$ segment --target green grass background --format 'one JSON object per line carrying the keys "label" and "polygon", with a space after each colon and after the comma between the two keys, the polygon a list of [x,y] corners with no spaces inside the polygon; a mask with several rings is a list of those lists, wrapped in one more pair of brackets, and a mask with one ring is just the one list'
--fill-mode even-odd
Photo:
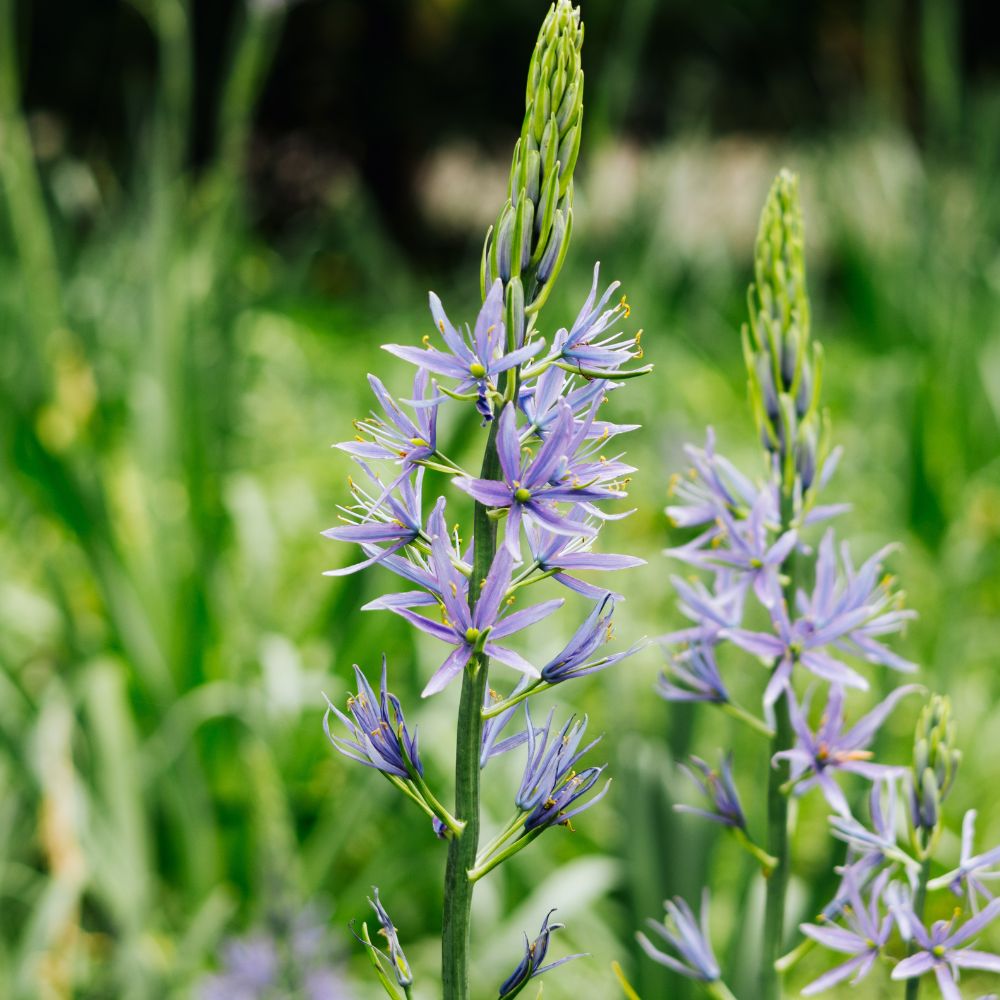
{"label": "green grass background", "polygon": [[[355,661],[372,673],[386,650],[394,687],[419,727],[430,776],[447,793],[456,691],[421,704],[418,693],[441,651],[395,620],[357,609],[393,581],[381,570],[339,580],[320,575],[355,554],[319,536],[347,495],[348,462],[331,448],[369,408],[366,371],[403,391],[410,373],[378,349],[381,342],[416,342],[428,331],[426,280],[382,232],[360,176],[338,182],[307,231],[278,247],[254,231],[245,203],[241,155],[278,26],[272,18],[251,19],[239,39],[219,118],[219,156],[195,176],[183,169],[187,39],[164,5],[151,8],[162,55],[160,98],[143,121],[132,177],[103,187],[80,161],[37,158],[21,107],[11,35],[0,29],[0,996],[13,998],[191,997],[225,939],[315,903],[329,926],[329,950],[359,999],[377,996],[346,924],[365,915],[369,886],[379,884],[418,977],[415,997],[434,997],[444,851],[423,818],[376,775],[335,755],[321,732],[322,692],[343,700]],[[659,634],[678,623],[661,549],[671,540],[663,512],[670,475],[686,468],[681,446],[714,425],[725,454],[757,467],[738,342],[757,213],[774,171],[786,164],[802,175],[815,332],[827,351],[825,395],[845,458],[828,495],[854,504],[840,524],[857,558],[899,539],[890,565],[920,616],[898,646],[923,665],[922,682],[953,697],[966,759],[949,805],[949,856],[964,808],[978,807],[981,844],[999,842],[1000,638],[1000,254],[996,174],[1000,104],[986,99],[949,118],[949,77],[929,53],[926,71],[942,72],[934,136],[922,144],[878,114],[820,139],[766,143],[686,132],[662,147],[635,146],[608,125],[629,84],[627,57],[593,80],[594,136],[581,154],[574,242],[541,331],[570,322],[587,290],[593,259],[625,286],[654,374],[613,395],[614,417],[644,425],[627,440],[637,513],[603,533],[602,548],[644,555],[649,565],[618,577],[620,639]],[[690,897],[711,878],[715,937],[738,996],[749,997],[761,890],[739,849],[669,808],[686,791],[673,763],[687,751],[733,746],[752,824],[762,823],[765,747],[707,710],[674,709],[650,694],[660,663],[654,647],[610,672],[559,690],[561,711],[588,712],[614,777],[610,796],[568,830],[554,830],[479,888],[474,932],[477,996],[490,997],[551,905],[568,924],[552,948],[592,953],[548,978],[545,998],[617,997],[609,962],[619,959],[644,999],[695,995],[637,954],[632,933],[668,893]],[[444,150],[424,196],[468,246],[459,266],[432,279],[453,316],[471,317],[478,304],[478,244],[496,206],[474,182],[472,198],[440,179],[478,167],[459,151]],[[822,801],[803,801],[792,902],[805,919],[829,896],[834,860]],[[490,822],[505,816],[519,760],[491,765],[485,802]],[[880,741],[885,760],[905,762],[918,705],[905,702]],[[761,687],[757,667],[734,658],[728,675],[749,700]],[[529,640],[539,658],[558,646],[571,614]],[[475,453],[477,429],[449,426],[458,452]],[[900,996],[878,972],[856,995]],[[814,952],[792,978],[799,986],[826,966]],[[859,712],[895,679],[875,673],[872,694],[852,703]]]}

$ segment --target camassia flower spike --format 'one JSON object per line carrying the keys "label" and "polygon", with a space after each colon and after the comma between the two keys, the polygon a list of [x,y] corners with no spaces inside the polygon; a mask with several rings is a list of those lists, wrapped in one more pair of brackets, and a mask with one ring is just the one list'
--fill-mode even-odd
{"label": "camassia flower spike", "polygon": [[[555,826],[570,828],[571,820],[606,794],[602,765],[577,768],[585,724],[571,719],[559,732],[533,725],[526,703],[539,694],[608,669],[642,646],[607,651],[616,593],[577,574],[614,571],[642,564],[637,557],[599,552],[598,539],[603,524],[631,513],[615,508],[634,469],[607,442],[636,426],[614,423],[601,409],[629,379],[650,369],[633,365],[640,355],[639,335],[627,329],[630,308],[614,282],[599,298],[596,267],[591,291],[570,328],[539,317],[568,252],[573,221],[573,178],[583,123],[582,22],[571,0],[555,0],[543,22],[530,64],[521,133],[514,150],[507,196],[485,241],[480,270],[481,306],[471,324],[454,323],[436,294],[430,294],[431,330],[420,345],[386,344],[385,351],[417,368],[410,399],[397,399],[382,372],[368,376],[376,407],[355,424],[355,438],[339,446],[371,481],[351,482],[353,501],[340,508],[341,522],[327,536],[360,546],[361,559],[330,574],[339,576],[372,568],[403,580],[402,589],[381,591],[363,610],[388,610],[421,634],[412,656],[422,673],[425,636],[443,643],[447,652],[422,678],[424,697],[438,695],[455,682],[460,702],[454,720],[455,805],[447,810],[431,791],[414,731],[405,723],[400,699],[388,692],[385,670],[378,695],[358,670],[357,691],[344,711],[330,706],[325,723],[337,752],[382,774],[430,816],[433,833],[448,843],[443,897],[441,982],[444,1000],[470,1000],[469,941],[474,883]],[[510,822],[481,846],[480,789],[484,773],[499,781],[491,759],[527,744],[528,762]],[[551,651],[536,663],[521,644],[524,631],[541,623],[566,602],[585,605],[573,634],[551,641]],[[548,967],[542,961],[553,926],[546,922],[523,962],[500,990],[505,1000]],[[392,998],[409,988],[370,950],[379,980]],[[496,664],[515,670],[517,684],[497,692]],[[529,600],[528,591],[550,580],[561,597]],[[424,497],[433,472],[452,496]],[[510,727],[525,702],[525,729]],[[454,459],[479,452],[471,470]],[[442,452],[444,440],[456,440],[452,456]]]}
{"label": "camassia flower spike", "polygon": [[[740,987],[759,1000],[781,1000],[781,977],[816,943],[846,957],[806,987],[807,996],[867,974],[881,956],[896,962],[901,938],[908,954],[892,974],[907,979],[906,1000],[916,1000],[922,975],[934,975],[945,995],[958,997],[953,974],[964,965],[991,971],[1000,961],[962,948],[967,931],[937,924],[926,930],[924,909],[929,893],[948,888],[973,912],[995,913],[989,883],[1000,868],[1000,848],[973,853],[972,818],[965,820],[958,868],[931,880],[931,865],[945,829],[943,807],[962,759],[947,698],[931,697],[916,728],[912,767],[875,757],[880,733],[917,685],[899,685],[852,724],[845,722],[847,691],[869,691],[872,671],[910,673],[918,668],[889,644],[913,618],[886,567],[896,546],[883,546],[858,564],[833,526],[817,539],[812,529],[849,509],[825,499],[842,452],[830,446],[830,420],[821,407],[822,351],[811,335],[802,216],[796,177],[782,170],[767,196],[755,246],[754,281],[749,290],[749,320],[742,337],[751,408],[761,460],[756,471],[743,469],[720,454],[711,428],[705,446],[685,449],[691,468],[671,481],[670,523],[682,534],[666,554],[684,563],[695,575],[670,578],[686,625],[660,638],[669,660],[657,690],[668,701],[724,711],[769,741],[760,762],[726,758],[720,773],[694,757],[692,775],[709,801],[699,814],[723,826],[760,861],[765,878],[760,960]],[[795,859],[797,810],[789,809],[789,800],[816,787],[831,809],[829,832],[841,843],[840,886],[816,923],[801,926],[804,936],[787,954],[786,895]],[[711,982],[718,970],[698,942],[686,910],[678,908],[674,919],[685,962],[664,963],[678,973]],[[745,770],[755,769],[768,762],[765,835],[757,845],[736,789]],[[755,660],[764,670],[758,674],[763,720],[734,703],[727,670],[743,668],[742,687],[751,683]],[[823,713],[813,722],[808,711],[815,690]],[[856,785],[870,782],[870,795],[854,799]],[[963,927],[982,928],[986,923],[975,917]],[[906,829],[898,792],[906,798]]]}

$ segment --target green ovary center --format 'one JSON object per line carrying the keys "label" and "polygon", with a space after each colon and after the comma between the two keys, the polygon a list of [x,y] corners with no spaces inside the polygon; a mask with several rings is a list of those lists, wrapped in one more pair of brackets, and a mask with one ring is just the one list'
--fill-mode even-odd
{"label": "green ovary center", "polygon": [[486,368],[480,362],[476,362],[470,365],[469,370],[470,374],[475,378],[481,378],[485,376],[486,372]]}
{"label": "green ovary center", "polygon": [[515,490],[513,495],[515,500],[520,503],[527,503],[531,498],[531,493],[527,488],[520,487]]}
{"label": "green ovary center", "polygon": [[470,626],[465,633],[465,641],[470,644],[475,644],[480,636],[480,630]]}

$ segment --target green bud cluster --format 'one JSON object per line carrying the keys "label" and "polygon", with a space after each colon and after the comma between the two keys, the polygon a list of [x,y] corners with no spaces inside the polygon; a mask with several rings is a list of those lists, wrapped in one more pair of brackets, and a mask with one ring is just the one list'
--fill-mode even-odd
{"label": "green bud cluster", "polygon": [[822,355],[820,346],[810,341],[810,312],[805,273],[803,223],[797,176],[783,169],[772,184],[762,214],[755,246],[755,279],[748,289],[749,324],[743,326],[742,339],[752,405],[764,448],[779,460],[784,492],[790,496],[798,483],[804,495],[810,488],[826,452],[825,428],[819,412]]}
{"label": "green bud cluster", "polygon": [[579,10],[568,0],[559,0],[550,7],[539,34],[528,71],[525,119],[514,152],[506,202],[486,236],[481,267],[481,285],[484,298],[489,287],[499,276],[505,287],[508,316],[515,328],[508,331],[517,344],[523,337],[523,320],[542,307],[563,263],[572,231],[573,174],[581,140],[584,78],[581,66],[581,50],[584,32]]}
{"label": "green bud cluster", "polygon": [[956,725],[952,716],[950,700],[946,697],[934,695],[924,708],[917,723],[914,740],[912,780],[911,822],[916,846],[924,853],[931,847],[940,829],[941,805],[951,790],[961,759],[961,753],[957,746]]}

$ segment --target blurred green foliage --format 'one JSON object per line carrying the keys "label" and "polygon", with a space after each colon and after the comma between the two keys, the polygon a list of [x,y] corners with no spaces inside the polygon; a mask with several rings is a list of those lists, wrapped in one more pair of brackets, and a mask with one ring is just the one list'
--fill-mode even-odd
{"label": "blurred green foliage", "polygon": [[[399,623],[357,611],[386,579],[321,577],[354,554],[319,537],[345,495],[346,461],[328,448],[369,405],[364,373],[376,369],[395,390],[406,380],[378,348],[383,341],[414,342],[428,329],[423,287],[377,219],[362,176],[338,176],[309,230],[279,251],[249,224],[242,168],[253,108],[283,17],[263,3],[239,20],[217,115],[216,157],[195,174],[187,170],[191,42],[180,0],[140,4],[159,46],[157,101],[134,134],[132,176],[119,188],[68,156],[45,160],[22,112],[10,0],[0,0],[0,996],[20,998],[189,996],[229,936],[315,902],[329,918],[331,955],[355,981],[349,996],[375,996],[345,928],[377,881],[397,923],[423,997],[434,997],[443,850],[420,815],[395,799],[387,783],[333,755],[321,732],[322,691],[342,700],[354,661],[373,671],[386,650],[404,703],[419,720],[427,767],[440,787],[450,785],[452,695],[417,702],[435,652]],[[624,282],[656,373],[614,398],[615,418],[644,424],[628,444],[637,514],[608,528],[607,549],[646,555],[650,565],[621,578],[620,636],[656,635],[677,622],[660,548],[669,540],[662,510],[671,473],[685,470],[681,445],[712,423],[727,455],[756,461],[738,346],[757,210],[774,170],[786,162],[803,176],[815,332],[828,353],[825,393],[846,458],[830,492],[855,504],[843,527],[859,557],[894,538],[905,542],[893,564],[920,615],[903,650],[926,665],[924,683],[951,694],[966,754],[950,807],[978,807],[983,843],[1000,841],[997,649],[1000,645],[1000,276],[999,103],[981,96],[958,128],[947,45],[927,38],[928,115],[939,138],[921,148],[886,115],[803,144],[709,138],[695,131],[655,148],[633,145],[612,126],[630,91],[628,48],[641,38],[646,4],[631,3],[622,24],[622,60],[588,83],[601,125],[582,155],[575,240],[549,312],[570,321],[585,294],[594,257]],[[688,987],[636,957],[631,933],[668,893],[693,894],[712,869],[719,951],[736,971],[752,958],[759,893],[743,856],[669,807],[687,792],[672,763],[690,747],[706,752],[730,736],[744,788],[763,787],[766,748],[708,714],[675,709],[649,696],[658,658],[654,650],[565,692],[601,731],[615,781],[606,803],[484,882],[477,897],[476,965],[484,998],[518,960],[521,936],[553,905],[568,925],[557,947],[592,953],[549,978],[546,997],[617,996],[609,961],[619,957],[643,997],[686,997]],[[470,315],[477,304],[481,215],[496,211],[488,165],[445,150],[422,190],[428,208],[469,248],[457,273],[437,283],[451,313]],[[804,843],[792,897],[804,917],[829,895],[833,860],[821,801],[803,802]],[[504,817],[517,760],[500,762],[485,794],[488,818]],[[904,761],[917,707],[903,706],[883,739],[886,758]],[[800,972],[802,983],[821,968],[814,953]],[[748,798],[751,823],[760,823],[763,802]],[[947,5],[927,2],[940,22]]]}

